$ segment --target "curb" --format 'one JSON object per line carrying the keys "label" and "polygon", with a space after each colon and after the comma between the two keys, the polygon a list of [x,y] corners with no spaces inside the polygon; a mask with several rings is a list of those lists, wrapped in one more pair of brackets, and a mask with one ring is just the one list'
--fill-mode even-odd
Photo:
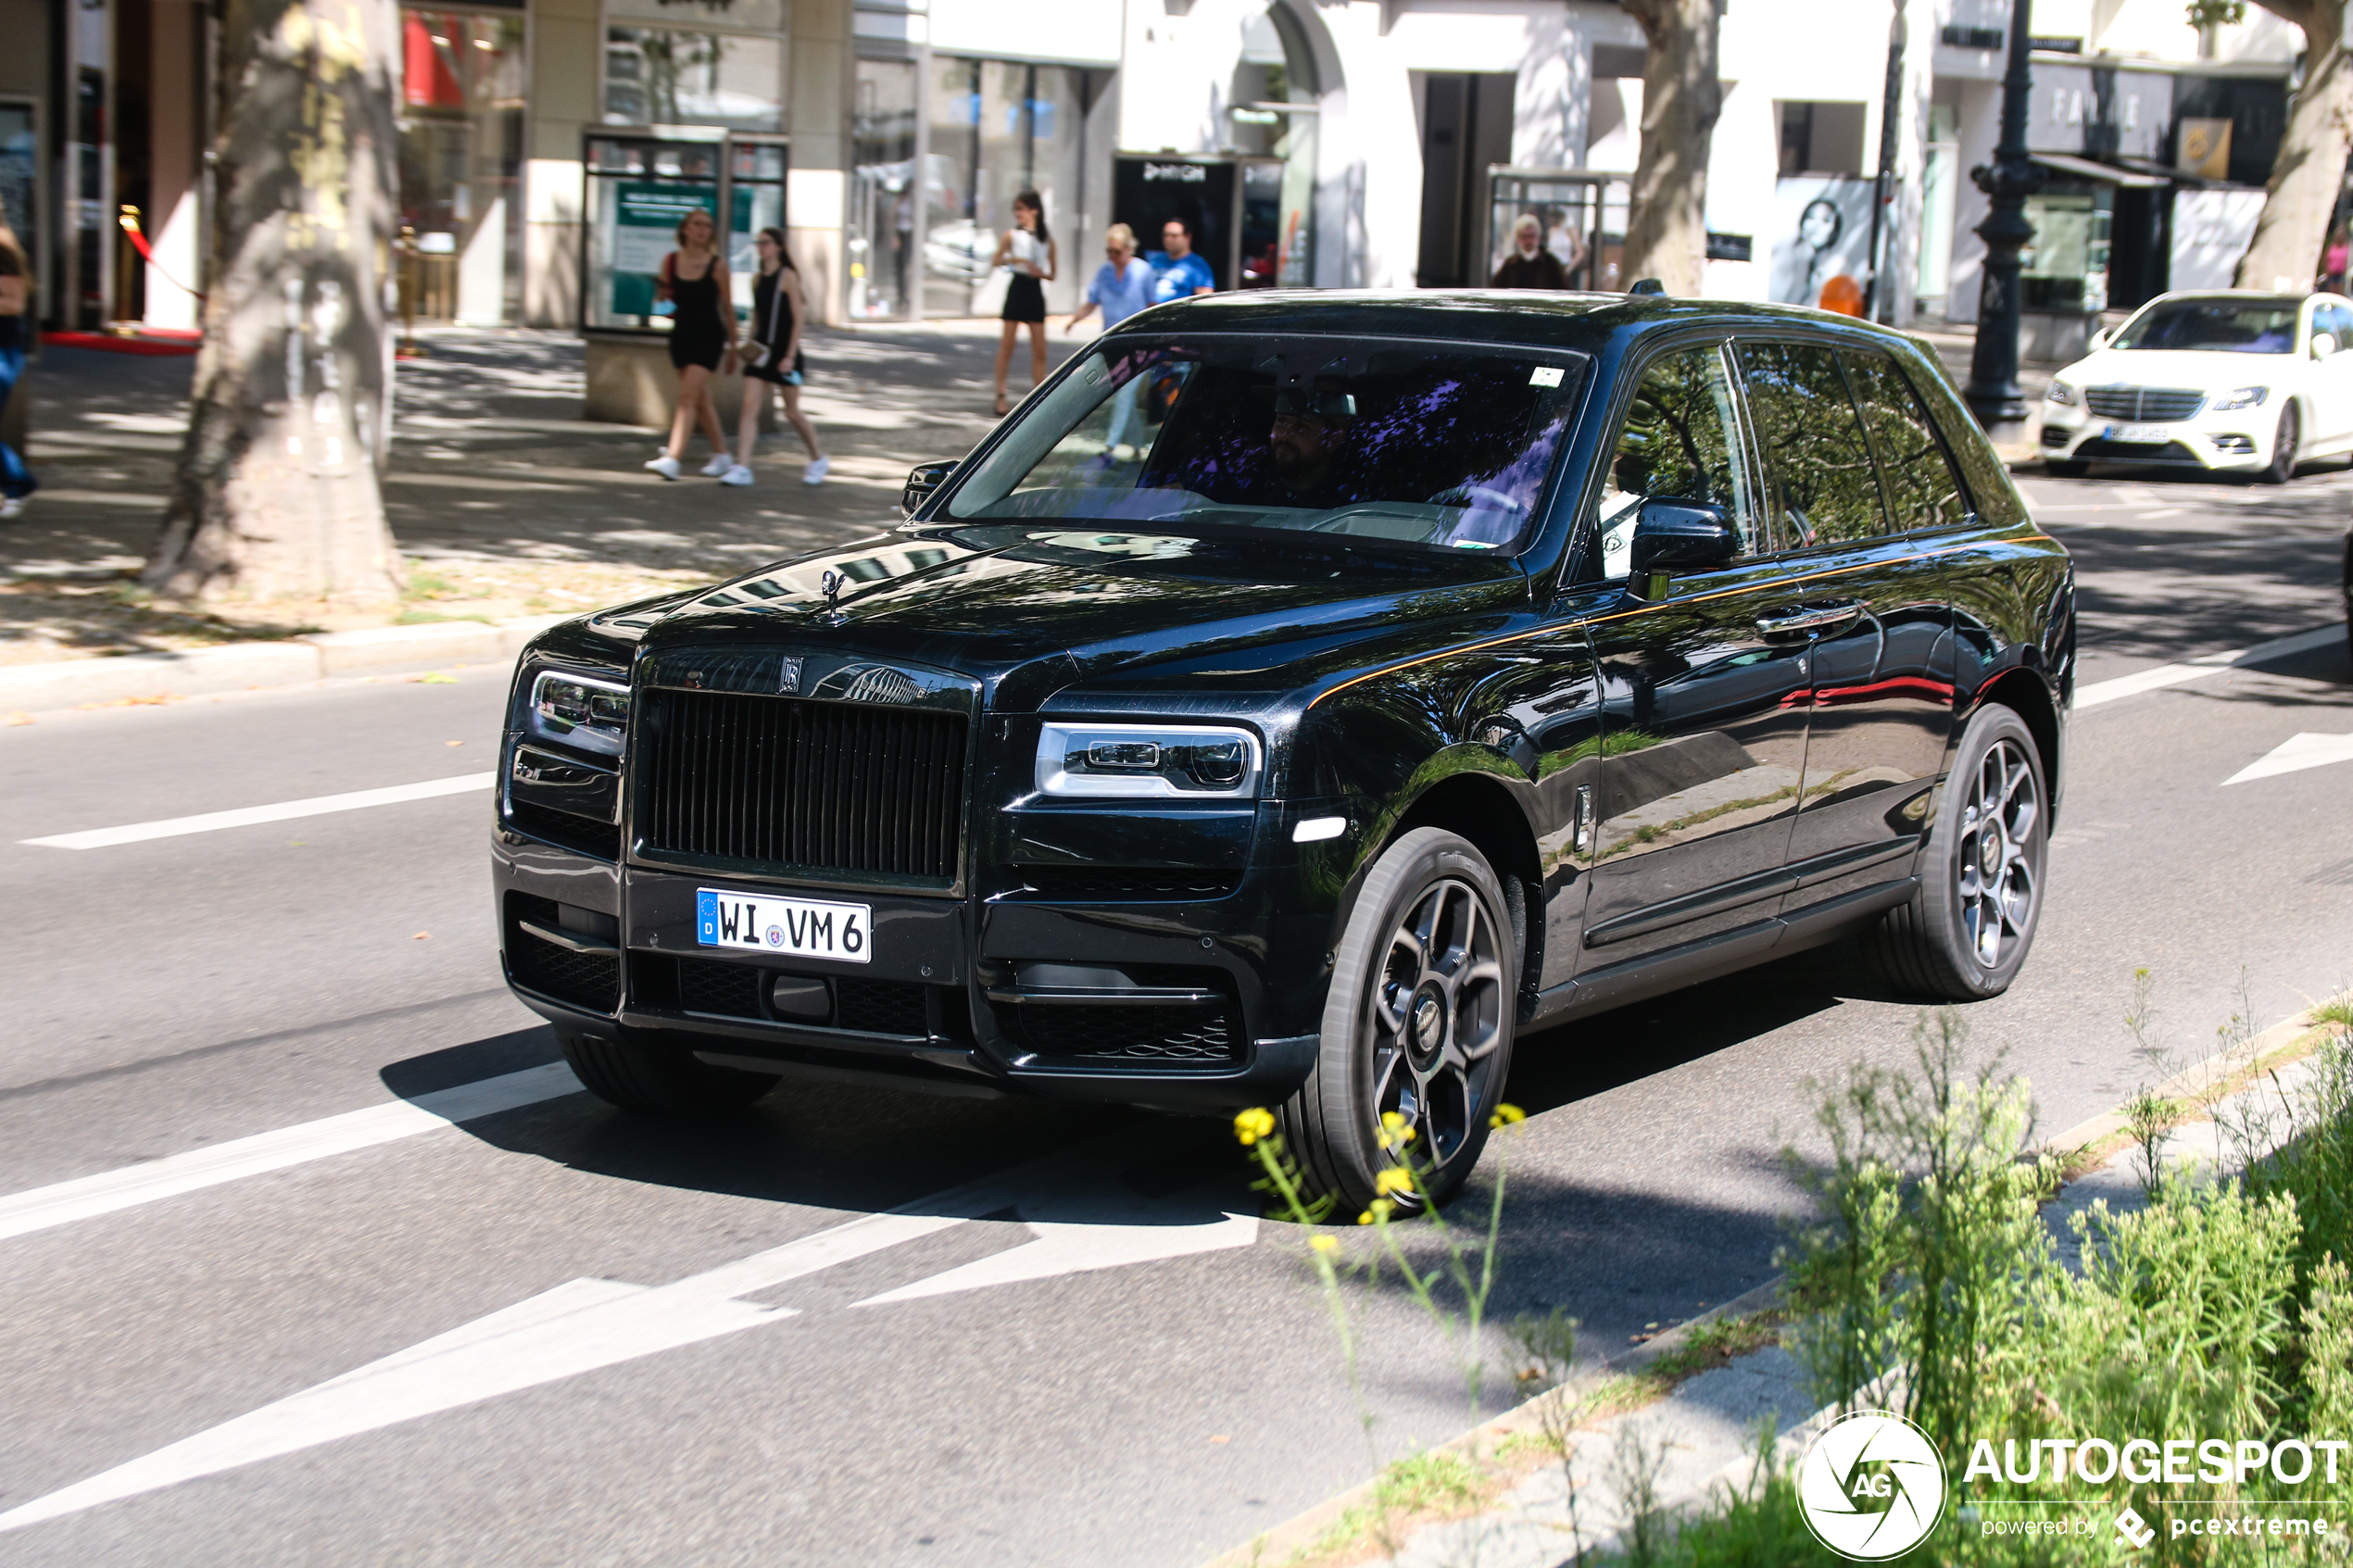
{"label": "curb", "polygon": [[0,711],[39,711],[168,696],[199,695],[297,684],[332,676],[380,673],[445,665],[512,662],[532,635],[572,616],[517,617],[497,622],[456,621],[318,633],[275,641],[233,643],[192,650],[0,667]]}
{"label": "curb", "polygon": [[[1779,1305],[1784,1283],[1779,1276],[1666,1331],[1639,1347],[1605,1360],[1552,1389],[1428,1450],[1431,1453],[1479,1452],[1520,1433],[1541,1431],[1541,1411],[1547,1403],[1578,1402],[1617,1378],[1632,1374],[1683,1348],[1693,1332],[1718,1320],[1746,1317]],[[1373,1499],[1382,1477],[1378,1474],[1211,1560],[1204,1568],[1258,1568],[1261,1564],[1280,1563],[1318,1538],[1352,1509]]]}
{"label": "curb", "polygon": [[[1633,1349],[1605,1360],[1565,1383],[1428,1450],[1431,1453],[1479,1452],[1520,1433],[1541,1430],[1541,1414],[1547,1402],[1579,1401],[1608,1383],[1681,1349],[1697,1329],[1718,1321],[1749,1316],[1780,1304],[1786,1279],[1779,1275],[1732,1299],[1701,1313]],[[2338,997],[2326,996],[2292,1017],[2172,1076],[2153,1091],[2163,1098],[2196,1103],[2290,1047],[2319,1025],[2314,1014]],[[1316,1540],[1351,1509],[1373,1500],[1382,1476],[1378,1474],[1209,1560],[1203,1568],[1255,1568],[1283,1562]],[[2127,1131],[2127,1119],[2113,1110],[2088,1119],[2038,1146],[2041,1151],[2067,1160]],[[1666,1501],[1668,1508],[1684,1507],[1747,1470],[1754,1461],[1745,1457],[1720,1469],[1692,1496]],[[1834,1406],[1780,1436],[1777,1446],[1786,1457],[1836,1410]]]}

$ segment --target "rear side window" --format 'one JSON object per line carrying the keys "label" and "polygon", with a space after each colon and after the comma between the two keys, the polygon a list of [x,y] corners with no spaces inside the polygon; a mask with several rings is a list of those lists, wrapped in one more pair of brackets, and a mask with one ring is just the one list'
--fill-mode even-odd
{"label": "rear side window", "polygon": [[1644,370],[1612,452],[1597,518],[1603,574],[1611,579],[1628,574],[1633,523],[1642,501],[1654,498],[1711,503],[1722,507],[1742,533],[1744,555],[1759,549],[1757,489],[1741,436],[1732,385],[1718,347],[1713,345],[1667,354]]}
{"label": "rear side window", "polygon": [[1879,355],[1843,350],[1842,356],[1879,465],[1890,516],[1897,531],[1918,531],[1958,525],[1969,512],[1965,491],[1914,392],[1893,362]]}
{"label": "rear side window", "polygon": [[1883,507],[1878,477],[1858,414],[1834,353],[1825,345],[1743,342],[1737,350],[1763,457],[1767,494],[1793,547],[1878,537],[1891,532]]}

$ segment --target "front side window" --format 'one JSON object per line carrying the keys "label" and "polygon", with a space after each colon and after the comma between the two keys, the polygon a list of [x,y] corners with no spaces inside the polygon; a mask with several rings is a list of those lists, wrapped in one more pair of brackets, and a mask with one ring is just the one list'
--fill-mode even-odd
{"label": "front side window", "polygon": [[1832,349],[1816,344],[1742,343],[1738,354],[1757,433],[1772,507],[1793,547],[1872,538],[1890,532],[1872,460],[1857,412]]}
{"label": "front side window", "polygon": [[2210,298],[2177,300],[2153,305],[2121,330],[2110,346],[2122,350],[2216,351],[2284,355],[2295,347],[2299,304],[2292,300],[2253,301]]}
{"label": "front side window", "polygon": [[1719,348],[1713,345],[1667,355],[1646,369],[1614,446],[1595,521],[1604,577],[1620,578],[1629,574],[1634,522],[1643,501],[1655,498],[1708,503],[1722,507],[1742,533],[1744,555],[1759,548],[1755,491],[1740,431],[1733,391]]}
{"label": "front side window", "polygon": [[1444,347],[1354,340],[1213,338],[1123,342],[1091,353],[1010,432],[949,499],[947,515],[963,521],[1065,521],[1313,532],[1408,547],[1512,552],[1527,540],[1567,437],[1584,362],[1565,352]]}
{"label": "front side window", "polygon": [[1881,355],[1850,351],[1841,354],[1880,465],[1890,514],[1898,532],[1934,529],[1960,524],[1969,510],[1966,494],[1909,383],[1893,362]]}

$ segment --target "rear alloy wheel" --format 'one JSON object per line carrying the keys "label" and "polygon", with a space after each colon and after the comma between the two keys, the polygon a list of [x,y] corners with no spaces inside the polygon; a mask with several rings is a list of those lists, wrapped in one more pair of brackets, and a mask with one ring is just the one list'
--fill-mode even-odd
{"label": "rear alloy wheel", "polygon": [[1337,1199],[1336,1220],[1352,1220],[1379,1197],[1378,1174],[1401,1160],[1381,1144],[1383,1117],[1393,1116],[1415,1135],[1404,1152],[1420,1183],[1420,1193],[1389,1194],[1403,1213],[1449,1200],[1476,1165],[1509,1071],[1516,988],[1516,936],[1501,884],[1478,849],[1458,835],[1434,827],[1407,832],[1386,850],[1367,875],[1336,959],[1315,1068],[1283,1110],[1285,1139],[1310,1192]]}
{"label": "rear alloy wheel", "polygon": [[2300,437],[2300,422],[2296,407],[2291,399],[2283,409],[2270,464],[2263,470],[2260,478],[2266,483],[2284,484],[2292,480],[2296,471]]}
{"label": "rear alloy wheel", "polygon": [[2048,832],[2047,793],[2039,753],[2021,719],[2007,706],[1988,705],[1965,730],[1921,864],[1921,886],[1909,902],[1888,912],[1865,940],[1883,975],[1906,991],[1947,1001],[1988,998],[2007,989],[2024,962],[2039,920]]}
{"label": "rear alloy wheel", "polygon": [[561,1051],[585,1087],[609,1103],[625,1110],[666,1117],[709,1117],[742,1109],[760,1099],[776,1085],[779,1076],[715,1066],[700,1061],[686,1050],[559,1031]]}

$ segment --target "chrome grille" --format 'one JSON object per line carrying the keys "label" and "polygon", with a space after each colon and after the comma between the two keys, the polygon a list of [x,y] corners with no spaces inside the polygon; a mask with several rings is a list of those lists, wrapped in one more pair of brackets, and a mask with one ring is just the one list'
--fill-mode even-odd
{"label": "chrome grille", "polygon": [[636,826],[643,852],[729,862],[746,868],[870,874],[951,882],[957,877],[967,721],[961,713],[732,693],[662,689],[646,693],[635,736],[634,794]]}
{"label": "chrome grille", "polygon": [[2084,405],[2091,413],[2101,418],[2148,422],[2168,422],[2184,420],[2196,416],[2203,407],[2206,395],[2196,389],[2109,386],[2086,389]]}

